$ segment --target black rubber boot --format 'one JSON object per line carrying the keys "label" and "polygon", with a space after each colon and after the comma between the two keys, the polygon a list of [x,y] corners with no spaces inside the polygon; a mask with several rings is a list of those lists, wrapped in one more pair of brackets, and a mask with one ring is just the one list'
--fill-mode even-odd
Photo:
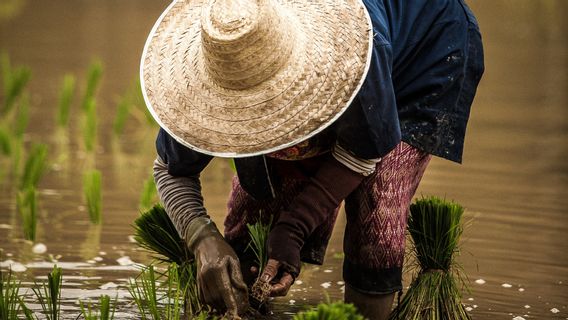
{"label": "black rubber boot", "polygon": [[391,312],[392,306],[396,293],[386,294],[368,294],[359,292],[347,285],[346,284],[344,299],[346,303],[353,303],[361,314],[370,320],[387,320]]}

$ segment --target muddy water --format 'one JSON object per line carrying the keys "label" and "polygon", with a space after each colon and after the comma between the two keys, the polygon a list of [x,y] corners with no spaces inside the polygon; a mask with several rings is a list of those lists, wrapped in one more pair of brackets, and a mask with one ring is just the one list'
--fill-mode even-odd
{"label": "muddy water", "polygon": [[[97,298],[103,292],[127,301],[126,280],[137,273],[131,265],[122,266],[118,261],[150,262],[148,256],[137,250],[129,238],[143,182],[149,175],[153,156],[153,140],[156,129],[130,118],[123,136],[114,139],[110,133],[118,95],[126,89],[136,77],[140,53],[147,33],[167,1],[129,0],[72,1],[10,0],[11,9],[0,14],[0,49],[7,51],[16,63],[29,65],[33,71],[31,120],[25,142],[40,141],[50,144],[50,169],[40,183],[40,205],[38,241],[48,246],[45,254],[33,254],[31,244],[24,242],[15,208],[15,180],[5,159],[0,159],[0,246],[4,251],[3,261],[9,259],[22,264],[27,270],[16,275],[28,283],[45,276],[55,259],[63,267],[66,280],[63,293],[68,317],[77,316],[77,299]],[[423,180],[418,194],[435,194],[458,200],[468,208],[467,217],[471,224],[465,231],[463,252],[459,259],[471,281],[471,293],[465,293],[465,301],[475,319],[512,319],[519,316],[529,319],[568,319],[568,37],[568,0],[477,0],[470,2],[479,19],[486,47],[486,72],[472,111],[463,166],[437,159],[433,160]],[[98,99],[100,122],[98,146],[94,159],[82,152],[80,115],[75,110],[69,129],[57,130],[53,122],[57,88],[64,73],[72,72],[83,78],[88,63],[95,56],[104,61],[105,73]],[[285,318],[305,305],[317,303],[327,294],[333,299],[341,297],[341,257],[333,253],[342,252],[341,242],[344,220],[340,217],[324,267],[307,267],[289,297],[277,300],[276,318]],[[225,161],[215,161],[203,176],[207,208],[217,221],[222,221],[232,171]],[[81,172],[94,165],[103,172],[103,200],[104,222],[100,228],[89,224],[81,194]],[[129,318],[125,312],[119,318]]]}

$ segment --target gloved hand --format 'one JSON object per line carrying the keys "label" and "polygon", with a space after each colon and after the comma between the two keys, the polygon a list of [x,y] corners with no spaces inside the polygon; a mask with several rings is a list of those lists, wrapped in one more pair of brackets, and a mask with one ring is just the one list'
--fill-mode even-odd
{"label": "gloved hand", "polygon": [[[323,158],[320,166],[297,197],[291,202],[290,206],[281,212],[279,218],[268,237],[268,253],[269,259],[274,261],[263,272],[260,279],[276,282],[272,287],[271,295],[285,295],[293,281],[300,271],[300,251],[305,241],[311,234],[341,203],[363,180],[364,176],[351,170],[339,162],[330,154]],[[274,279],[277,275],[280,279]]]}
{"label": "gloved hand", "polygon": [[202,301],[212,306],[217,310],[223,312],[231,319],[241,319],[237,316],[244,314],[247,310],[249,305],[247,287],[243,280],[240,268],[239,260],[234,251],[231,247],[224,239],[213,222],[209,219],[204,217],[200,217],[191,221],[191,222],[185,234],[189,235],[185,238],[190,249],[194,254],[197,264],[197,277],[199,294]]}

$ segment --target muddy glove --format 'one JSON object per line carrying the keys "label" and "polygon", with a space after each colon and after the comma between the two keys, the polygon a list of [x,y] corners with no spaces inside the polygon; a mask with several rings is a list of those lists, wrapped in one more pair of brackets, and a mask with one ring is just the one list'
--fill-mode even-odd
{"label": "muddy glove", "polygon": [[200,297],[202,301],[212,306],[217,310],[223,312],[232,319],[239,319],[238,316],[244,314],[248,308],[248,296],[247,287],[242,278],[239,261],[234,251],[229,244],[227,244],[215,225],[210,219],[203,217],[198,217],[191,221],[186,234],[189,236],[185,238],[191,251],[193,252],[197,263],[197,280]]}
{"label": "muddy glove", "polygon": [[278,220],[268,236],[268,257],[275,262],[268,263],[272,267],[267,267],[261,276],[262,280],[274,281],[275,276],[280,275],[280,279],[272,287],[271,295],[285,295],[292,283],[291,279],[298,276],[300,269],[300,251],[305,241],[318,226],[326,220],[340,204],[363,180],[364,176],[351,170],[336,160],[331,154],[323,158],[319,168],[309,181],[300,194],[291,202],[290,206],[281,212]]}

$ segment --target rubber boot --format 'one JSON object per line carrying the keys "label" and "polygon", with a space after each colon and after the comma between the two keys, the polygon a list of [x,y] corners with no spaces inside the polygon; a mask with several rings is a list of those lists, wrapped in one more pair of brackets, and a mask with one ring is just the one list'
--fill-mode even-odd
{"label": "rubber boot", "polygon": [[387,320],[391,312],[392,306],[396,293],[386,294],[368,294],[359,292],[355,290],[348,285],[346,285],[344,298],[345,302],[354,304],[359,312],[366,318],[370,320]]}

